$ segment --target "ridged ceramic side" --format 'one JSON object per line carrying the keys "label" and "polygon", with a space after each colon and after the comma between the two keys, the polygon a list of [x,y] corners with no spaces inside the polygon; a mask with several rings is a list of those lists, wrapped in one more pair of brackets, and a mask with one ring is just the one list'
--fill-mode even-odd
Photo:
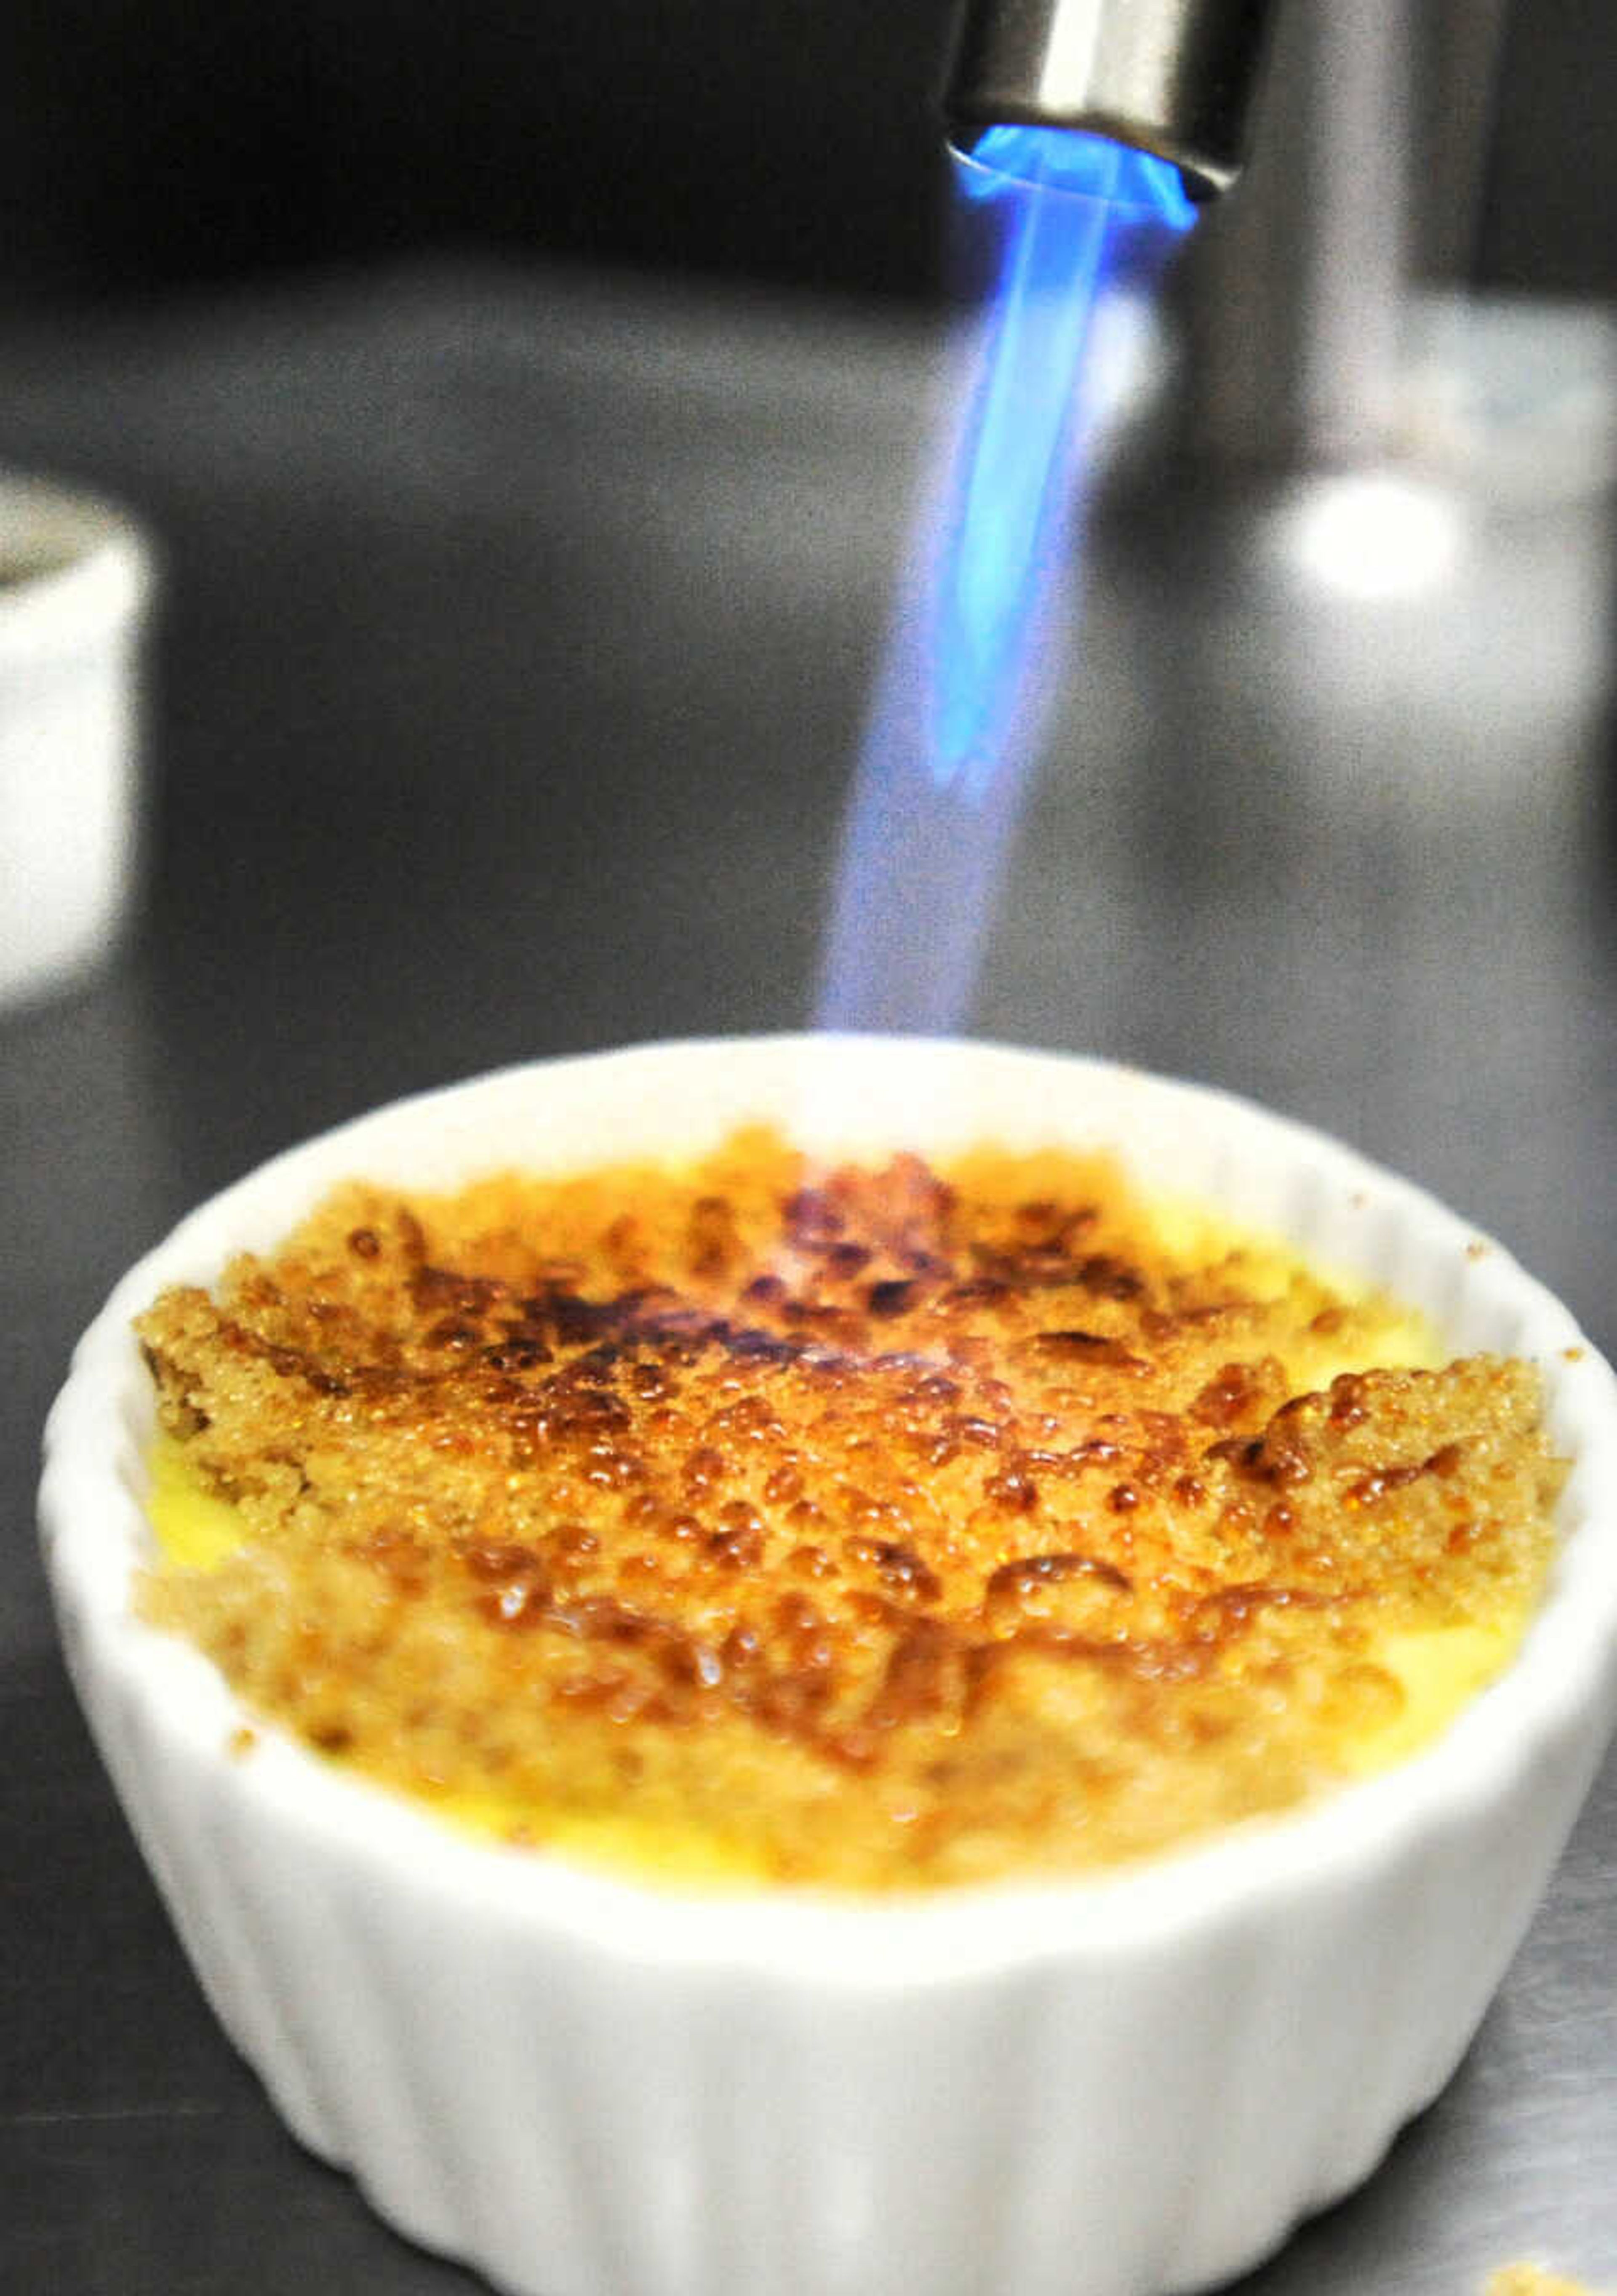
{"label": "ridged ceramic side", "polygon": [[[1144,2296],[1215,2284],[1257,2260],[1301,2214],[1350,2189],[1455,2068],[1531,1914],[1608,1736],[1617,1700],[1617,1385],[1561,1308],[1501,1251],[1424,1195],[1323,1138],[1220,1095],[1082,1061],[932,1042],[778,1039],[655,1047],[509,1072],[382,1111],[275,1161],[193,1216],[122,1283],[82,1342],[49,1424],[41,1521],[68,1658],[99,1744],[210,2000],[299,2136],[353,2172],[395,2225],[527,2296]],[[1297,1816],[1091,1884],[975,1890],[874,1904],[800,1893],[700,1899],[669,1895],[464,1840],[267,1733],[246,1759],[228,1749],[242,1712],[206,1660],[132,1616],[131,1578],[150,1547],[141,1505],[151,1405],[128,1320],[166,1282],[209,1279],[233,1248],[272,1243],[329,1184],[357,1172],[435,1185],[505,1162],[558,1168],[655,1145],[691,1149],[759,1114],[834,1151],[999,1140],[1112,1142],[1152,1185],[1208,1197],[1342,1268],[1368,1273],[1436,1317],[1455,1348],[1518,1351],[1543,1365],[1555,1440],[1572,1460],[1553,1590],[1515,1665],[1419,1760]]]}

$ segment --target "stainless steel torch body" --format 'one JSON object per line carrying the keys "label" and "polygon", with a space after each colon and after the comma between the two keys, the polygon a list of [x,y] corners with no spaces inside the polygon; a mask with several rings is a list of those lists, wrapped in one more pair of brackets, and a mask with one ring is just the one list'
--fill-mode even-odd
{"label": "stainless steel torch body", "polygon": [[1239,171],[1271,0],[968,0],[944,107],[955,135],[1005,121],[1086,130],[1156,153],[1179,165],[1200,191],[1222,191]]}

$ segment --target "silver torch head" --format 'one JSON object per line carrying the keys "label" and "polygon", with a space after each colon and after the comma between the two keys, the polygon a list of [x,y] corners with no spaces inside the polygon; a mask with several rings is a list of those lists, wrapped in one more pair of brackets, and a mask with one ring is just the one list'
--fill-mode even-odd
{"label": "silver torch head", "polygon": [[944,106],[954,141],[968,144],[979,129],[1006,122],[1088,131],[1155,154],[1179,166],[1198,194],[1225,190],[1239,172],[1244,153],[1247,117],[1259,71],[1271,0],[968,0]]}

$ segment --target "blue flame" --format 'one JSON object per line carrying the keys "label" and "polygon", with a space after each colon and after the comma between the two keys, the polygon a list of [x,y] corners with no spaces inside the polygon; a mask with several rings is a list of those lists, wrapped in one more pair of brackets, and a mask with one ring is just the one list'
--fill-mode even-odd
{"label": "blue flame", "polygon": [[1080,504],[1090,414],[1084,374],[1094,312],[1114,285],[1145,284],[1195,214],[1175,168],[1096,136],[1024,127],[994,127],[956,161],[956,187],[994,238],[997,276],[982,317],[957,431],[932,513],[917,537],[851,800],[826,944],[817,1016],[822,1026],[949,1029],[963,1021],[1038,743],[1054,606]]}
{"label": "blue flame", "polygon": [[1005,126],[991,128],[957,164],[960,187],[973,201],[1001,202],[1006,209],[999,277],[946,521],[932,627],[934,778],[945,783],[962,775],[979,783],[996,770],[999,753],[1017,722],[1026,674],[1040,636],[1041,610],[1074,506],[1075,451],[1083,417],[1082,370],[1093,313],[1142,234],[1157,246],[1187,228],[1196,212],[1171,164],[1088,134]]}
{"label": "blue flame", "polygon": [[968,149],[956,150],[957,187],[969,198],[1002,197],[1008,186],[1019,184],[1099,199],[1115,210],[1158,217],[1178,232],[1188,228],[1197,215],[1178,168],[1170,161],[1092,134],[1005,124],[988,127]]}

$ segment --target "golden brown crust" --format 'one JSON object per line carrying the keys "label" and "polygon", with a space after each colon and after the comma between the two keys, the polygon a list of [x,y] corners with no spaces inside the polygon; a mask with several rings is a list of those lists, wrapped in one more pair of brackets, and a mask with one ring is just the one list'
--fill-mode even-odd
{"label": "golden brown crust", "polygon": [[1333,1776],[1342,1728],[1384,1719],[1401,1695],[1374,1652],[1377,1634],[1523,1611],[1546,1567],[1555,1471],[1537,1427],[1537,1382],[1523,1365],[1479,1358],[1439,1371],[1367,1370],[1308,1391],[1334,1362],[1369,1362],[1396,1321],[1249,1253],[1174,1254],[1110,1169],[1092,1160],[976,1155],[941,1179],[915,1159],[816,1176],[771,1136],[748,1134],[696,1169],[488,1180],[448,1201],[344,1189],[272,1258],[234,1264],[218,1292],[169,1292],[139,1321],[168,1430],[242,1514],[250,1537],[217,1573],[162,1573],[152,1604],[209,1647],[251,1704],[416,1792],[499,1795],[537,1838],[561,1811],[632,1807],[650,1822],[701,1828],[771,1873],[863,1885],[1087,1867],[1294,1800]]}

